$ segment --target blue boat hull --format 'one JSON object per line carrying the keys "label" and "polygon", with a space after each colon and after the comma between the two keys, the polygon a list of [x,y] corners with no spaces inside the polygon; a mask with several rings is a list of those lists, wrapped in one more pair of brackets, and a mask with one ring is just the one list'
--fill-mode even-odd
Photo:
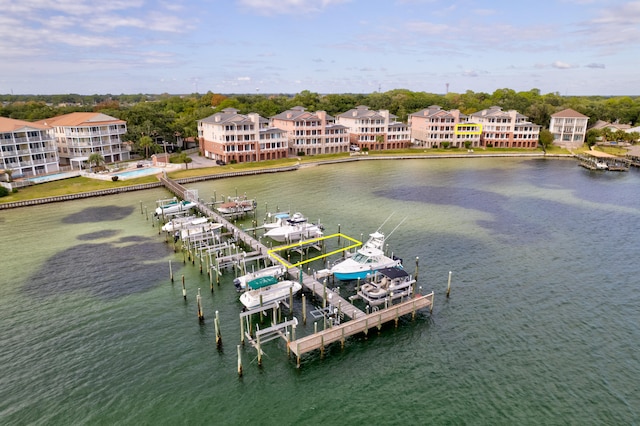
{"label": "blue boat hull", "polygon": [[334,272],[334,277],[342,281],[346,281],[359,279],[364,280],[367,276],[368,275],[372,273],[375,273],[376,270],[364,270],[362,271],[347,273]]}

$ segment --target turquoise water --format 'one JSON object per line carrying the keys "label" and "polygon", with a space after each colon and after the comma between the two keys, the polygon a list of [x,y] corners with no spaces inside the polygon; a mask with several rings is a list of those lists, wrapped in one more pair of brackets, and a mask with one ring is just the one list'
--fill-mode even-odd
{"label": "turquoise water", "polygon": [[28,180],[35,183],[42,183],[47,182],[64,179],[78,176],[80,172],[63,172],[65,173],[48,174],[50,175],[38,176],[30,177]]}
{"label": "turquoise water", "polygon": [[[262,369],[256,365],[256,353],[249,345],[241,349],[245,373],[240,379],[236,371],[240,308],[230,272],[210,294],[208,278],[171,248],[140,209],[170,195],[161,189],[5,211],[0,218],[0,231],[6,238],[0,294],[0,415],[1,424],[313,424],[637,424],[640,420],[640,303],[637,225],[640,216],[639,173],[593,173],[565,160],[454,159],[448,160],[377,161],[315,167],[288,173],[203,182],[188,186],[204,199],[245,193],[258,201],[258,219],[268,211],[299,211],[325,225],[327,234],[338,230],[355,237],[374,231],[390,216],[383,229],[388,233],[401,222],[387,242],[413,273],[415,256],[419,258],[419,285],[436,294],[434,311],[369,333],[349,339],[344,350],[330,345],[323,359],[316,352],[304,356],[299,370],[280,340],[266,343]],[[199,287],[203,292],[205,323],[197,321],[195,299]],[[213,320],[219,311],[223,346],[216,349]],[[452,271],[451,298],[445,299],[448,272]],[[180,278],[184,274],[188,301],[182,299]],[[311,320],[298,334],[313,331]],[[169,281],[169,260],[177,280]],[[300,299],[293,312],[300,316]]]}
{"label": "turquoise water", "polygon": [[122,171],[115,174],[121,178],[126,179],[134,178],[151,175],[162,173],[163,169],[155,167],[144,167],[146,168],[141,168],[123,172]]}

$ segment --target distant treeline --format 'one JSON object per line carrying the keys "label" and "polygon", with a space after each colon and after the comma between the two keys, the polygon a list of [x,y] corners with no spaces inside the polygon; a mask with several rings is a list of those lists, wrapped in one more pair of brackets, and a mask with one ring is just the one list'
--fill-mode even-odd
{"label": "distant treeline", "polygon": [[127,121],[128,132],[126,140],[138,141],[142,135],[161,137],[168,141],[174,141],[176,137],[195,137],[197,133],[197,121],[228,107],[236,108],[242,114],[255,112],[267,118],[296,106],[302,106],[312,112],[322,110],[334,116],[363,104],[374,110],[388,110],[400,120],[406,122],[408,115],[433,105],[438,105],[447,110],[456,109],[467,114],[498,105],[504,110],[516,110],[525,115],[533,122],[546,128],[553,113],[567,108],[571,108],[589,117],[590,125],[599,120],[635,125],[640,122],[640,97],[562,96],[557,93],[541,94],[538,89],[520,92],[505,88],[496,90],[492,94],[477,92],[437,94],[397,89],[382,93],[360,94],[319,94],[305,90],[296,94],[218,94],[209,92],[205,94],[173,95],[166,94],[154,95],[143,94],[127,95],[96,95],[86,96],[74,94],[60,95],[0,95],[0,116],[30,121],[38,120],[77,111],[98,111]]}

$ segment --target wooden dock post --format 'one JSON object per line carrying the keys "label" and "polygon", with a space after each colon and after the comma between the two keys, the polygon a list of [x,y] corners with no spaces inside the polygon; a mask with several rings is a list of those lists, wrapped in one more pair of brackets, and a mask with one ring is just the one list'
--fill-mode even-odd
{"label": "wooden dock post", "polygon": [[143,203],[141,199],[140,204],[140,208],[141,214],[144,214],[143,207]]}
{"label": "wooden dock post", "polygon": [[323,281],[323,308],[326,308],[327,304],[327,281],[326,277]]}
{"label": "wooden dock post", "polygon": [[305,294],[302,294],[302,312],[303,324],[306,325],[307,316],[306,315],[306,298]]}
{"label": "wooden dock post", "polygon": [[245,345],[244,344],[245,340],[244,325],[244,319],[241,315],[240,318],[240,324],[241,344]]}
{"label": "wooden dock post", "polygon": [[451,277],[452,273],[453,272],[449,271],[448,280],[447,290],[446,294],[446,298],[449,298],[450,292]]}
{"label": "wooden dock post", "polygon": [[188,299],[187,298],[186,294],[185,279],[184,275],[182,275],[182,291],[184,300]]}
{"label": "wooden dock post", "polygon": [[145,207],[146,218],[147,222],[149,218],[148,214],[148,210],[146,206]]}
{"label": "wooden dock post", "polygon": [[292,314],[293,314],[293,287],[292,285],[289,289],[289,313]]}
{"label": "wooden dock post", "polygon": [[202,289],[198,288],[198,293],[196,298],[197,304],[197,308],[198,318],[200,322],[204,321],[204,317],[202,308],[201,297],[201,290]]}
{"label": "wooden dock post", "polygon": [[222,342],[220,330],[219,317],[219,313],[217,310],[215,313],[215,321],[214,319],[216,338],[216,344],[219,348],[221,346]]}
{"label": "wooden dock post", "polygon": [[260,334],[257,333],[257,332],[259,329],[258,325],[256,324],[256,340],[257,356],[258,366],[261,367],[262,365],[262,353],[260,343]]}
{"label": "wooden dock post", "polygon": [[[415,268],[414,278],[416,281],[416,283],[418,279],[419,265],[419,257],[416,257],[415,264],[416,265]],[[414,291],[415,293],[415,289],[414,287]],[[415,286],[415,283],[414,284]]]}
{"label": "wooden dock post", "polygon": [[238,361],[237,370],[239,377],[242,377],[243,373],[242,363],[241,352],[241,346],[239,345],[237,345],[237,349]]}
{"label": "wooden dock post", "polygon": [[170,279],[173,284],[174,281],[174,276],[173,276],[171,260],[169,260],[169,265]]}

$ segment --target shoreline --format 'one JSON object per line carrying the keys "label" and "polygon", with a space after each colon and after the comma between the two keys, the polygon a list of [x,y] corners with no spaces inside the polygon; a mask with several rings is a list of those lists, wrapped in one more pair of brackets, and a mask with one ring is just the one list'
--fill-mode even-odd
{"label": "shoreline", "polygon": [[[299,162],[295,165],[289,166],[212,174],[183,178],[172,179],[179,183],[187,183],[251,175],[286,172],[293,171],[303,168],[319,166],[327,164],[334,164],[358,161],[385,160],[404,160],[419,159],[484,158],[551,158],[555,159],[566,158],[575,158],[574,154],[548,154],[541,152],[539,153],[506,153],[476,154],[472,153],[460,154],[428,154],[422,155],[418,154],[404,155],[356,155],[345,158],[313,161],[309,162]],[[85,192],[10,202],[0,202],[0,210],[39,205],[114,194],[162,187],[163,183],[157,182],[142,184]]]}

